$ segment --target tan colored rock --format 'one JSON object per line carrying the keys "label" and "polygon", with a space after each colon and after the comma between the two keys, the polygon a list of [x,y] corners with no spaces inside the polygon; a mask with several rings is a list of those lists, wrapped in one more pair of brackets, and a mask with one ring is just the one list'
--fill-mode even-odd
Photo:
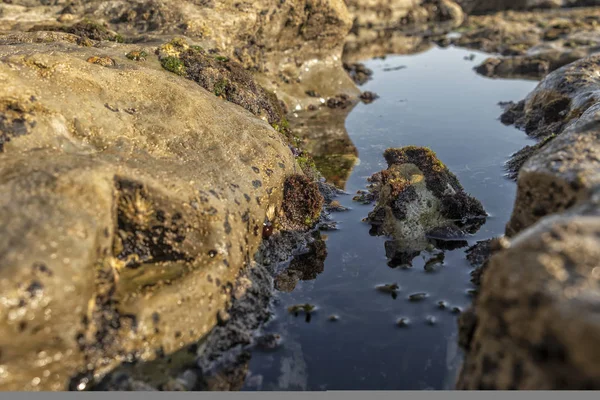
{"label": "tan colored rock", "polygon": [[[205,335],[215,325],[218,311],[227,307],[231,283],[258,248],[262,226],[267,210],[280,207],[284,178],[300,170],[279,133],[247,111],[210,93],[195,83],[164,70],[155,55],[143,61],[130,60],[124,55],[141,47],[101,41],[92,47],[78,46],[74,35],[41,33],[0,35],[0,219],[3,223],[0,238],[0,390],[62,390],[76,373],[101,375],[132,356],[146,361],[175,351]],[[111,59],[113,63],[95,63],[98,58]]]}
{"label": "tan colored rock", "polygon": [[446,22],[450,21],[458,26],[462,21],[464,16],[461,7],[453,1],[447,0],[395,0],[391,1],[383,0],[345,0],[349,10],[354,20],[354,26],[359,27],[397,29],[407,25],[428,23],[435,22]]}
{"label": "tan colored rock", "polygon": [[558,389],[587,390],[600,388],[600,316],[597,311],[600,300],[600,268],[597,261],[600,256],[600,230],[599,205],[597,197],[589,203],[562,215],[549,216],[513,239],[509,249],[492,256],[484,274],[480,293],[476,300],[474,313],[470,311],[462,317],[462,343],[467,352],[457,386],[458,389],[492,390],[554,390]]}
{"label": "tan colored rock", "polygon": [[[268,90],[273,91],[292,109],[305,108],[310,104],[316,104],[315,100],[306,95],[307,86],[319,86],[324,96],[330,97],[342,93],[358,97],[359,92],[342,69],[341,54],[344,39],[351,27],[351,20],[343,0],[293,0],[284,2],[263,0],[250,2],[241,2],[236,0],[202,1],[157,0],[113,1],[88,0],[72,6],[62,2],[54,6],[40,5],[34,6],[36,2],[21,2],[17,0],[10,5],[0,4],[0,30],[28,30],[32,28],[61,29],[86,20],[103,23],[121,35],[125,41],[132,39],[154,45],[168,41],[177,36],[182,36],[207,49],[217,48],[220,53],[242,64],[244,68],[256,73],[256,79]],[[66,13],[73,16],[72,22],[66,23],[58,21]]]}
{"label": "tan colored rock", "polygon": [[598,70],[598,56],[591,56],[568,65],[548,75],[524,101],[511,107],[502,118],[509,118],[530,135],[544,140],[537,146],[530,148],[513,161],[513,170],[518,173],[518,185],[517,198],[511,219],[507,226],[507,234],[511,236],[532,225],[541,217],[564,210],[588,199],[599,183],[598,176],[600,170],[598,141],[600,133],[596,122],[600,119],[598,83],[596,77]]}

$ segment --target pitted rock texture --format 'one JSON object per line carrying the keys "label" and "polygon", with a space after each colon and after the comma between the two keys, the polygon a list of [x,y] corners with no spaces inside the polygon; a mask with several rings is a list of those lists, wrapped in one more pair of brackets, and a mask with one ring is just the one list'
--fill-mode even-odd
{"label": "pitted rock texture", "polygon": [[512,175],[518,178],[518,186],[517,197],[513,214],[507,228],[507,235],[513,235],[535,223],[539,218],[552,213],[560,212],[588,199],[598,184],[598,159],[598,136],[600,132],[598,121],[600,115],[599,100],[600,82],[597,78],[600,62],[600,56],[591,56],[568,65],[552,73],[523,101],[509,106],[502,119],[508,122],[514,122],[517,127],[524,129],[527,134],[540,140],[537,145],[528,147],[515,155],[509,163]]}
{"label": "pitted rock texture", "polygon": [[481,203],[476,199],[466,193],[456,177],[435,155],[429,148],[409,146],[401,148],[385,150],[384,156],[389,168],[370,177],[370,197],[376,201],[375,207],[366,220],[372,225],[371,234],[391,236],[394,240],[386,243],[386,253],[394,264],[410,264],[410,260],[429,247],[431,239],[452,240],[461,239],[465,234],[476,232],[484,222],[487,215]]}
{"label": "pitted rock texture", "polygon": [[227,307],[231,287],[243,266],[248,264],[262,240],[262,228],[266,215],[279,216],[285,178],[301,171],[280,133],[241,107],[218,98],[194,82],[164,70],[150,50],[145,61],[130,60],[125,55],[141,47],[103,41],[89,47],[78,45],[75,34],[37,32],[0,36],[0,186],[0,219],[2,223],[0,246],[0,340],[3,390],[66,390],[72,377],[84,387],[93,373],[100,377],[119,363],[135,359],[147,361],[170,354],[205,335],[216,324],[218,312]]}
{"label": "pitted rock texture", "polygon": [[599,348],[600,332],[600,317],[598,313],[598,302],[600,298],[600,270],[597,262],[600,249],[599,234],[600,230],[599,205],[597,198],[584,205],[564,214],[547,217],[512,240],[510,247],[490,258],[474,308],[461,316],[461,344],[466,350],[465,360],[457,385],[457,389],[484,390],[560,390],[587,390],[600,388]]}
{"label": "pitted rock texture", "polygon": [[502,118],[506,122],[515,122],[534,137],[544,138],[539,144],[521,152],[520,158],[527,158],[518,174],[518,189],[513,214],[506,230],[509,240],[486,262],[477,277],[480,288],[473,307],[460,317],[460,343],[467,353],[457,385],[458,389],[596,389],[600,387],[599,354],[595,351],[600,333],[598,310],[600,270],[598,266],[600,215],[599,178],[600,108],[598,100],[598,56],[591,56],[568,65],[552,73],[523,101],[509,108]]}
{"label": "pitted rock texture", "polygon": [[[278,97],[294,110],[298,105],[302,108],[318,102],[305,94],[308,85],[318,86],[323,94],[327,97],[342,93],[357,97],[360,93],[342,70],[341,53],[344,39],[351,27],[352,21],[343,0],[295,0],[280,2],[269,1],[205,0],[143,0],[125,1],[83,0],[75,3],[13,0],[10,4],[0,3],[0,31],[25,31],[42,28],[77,33],[82,31],[72,28],[77,24],[90,22],[97,27],[93,33],[103,33],[106,29],[117,34],[118,41],[154,44],[167,42],[174,37],[183,37],[207,50],[215,49],[223,55],[241,64],[243,68],[254,73],[257,79],[266,89],[277,92]],[[99,40],[95,34],[91,39]]]}

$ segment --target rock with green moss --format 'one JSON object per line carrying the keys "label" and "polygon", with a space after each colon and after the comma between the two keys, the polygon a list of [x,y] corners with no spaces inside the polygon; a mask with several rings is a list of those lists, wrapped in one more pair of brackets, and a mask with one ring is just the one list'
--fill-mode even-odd
{"label": "rock with green moss", "polygon": [[486,212],[479,201],[466,193],[456,177],[436,156],[434,152],[427,148],[412,146],[386,150],[384,156],[388,164],[388,169],[371,176],[370,196],[377,201],[374,210],[368,214],[367,221],[372,225],[371,234],[390,236],[395,239],[385,246],[389,258],[400,263],[409,264],[411,259],[430,246],[429,239],[446,240],[453,240],[461,238],[470,233],[474,233],[485,222]]}
{"label": "rock with green moss", "polygon": [[[273,209],[281,210],[286,178],[301,171],[283,137],[268,124],[238,106],[218,98],[195,83],[166,71],[155,56],[136,64],[125,57],[140,46],[115,43],[102,44],[101,54],[115,61],[116,68],[86,61],[98,56],[99,48],[79,46],[68,33],[32,32],[0,36],[0,271],[0,347],[2,352],[0,390],[61,390],[86,387],[120,364],[134,359],[142,363],[162,358],[198,341],[224,319],[233,294],[240,295],[246,290],[236,279],[262,243],[261,228]],[[304,226],[307,217],[312,224],[322,201],[306,182],[296,179],[286,192],[288,217]]]}
{"label": "rock with green moss", "polygon": [[226,57],[212,54],[200,48],[190,46],[185,39],[175,39],[159,48],[158,55],[164,69],[193,81],[215,95],[240,106],[271,123],[281,127],[284,123],[283,109],[277,99],[256,82],[253,76],[238,63],[230,60]]}

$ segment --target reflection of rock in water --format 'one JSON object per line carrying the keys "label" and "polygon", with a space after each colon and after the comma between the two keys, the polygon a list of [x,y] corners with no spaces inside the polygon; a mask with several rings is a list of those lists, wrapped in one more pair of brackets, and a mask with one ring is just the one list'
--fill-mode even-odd
{"label": "reflection of rock in water", "polygon": [[290,119],[290,123],[294,132],[303,142],[302,146],[303,150],[310,154],[314,161],[317,168],[326,179],[337,187],[343,189],[357,159],[358,152],[351,140],[345,127],[345,120],[355,104],[345,108],[334,109],[327,107],[322,107],[316,111],[300,113],[297,118]]}
{"label": "reflection of rock in water", "polygon": [[[454,174],[427,148],[408,146],[400,149],[387,149],[384,155],[388,165],[388,169],[375,174],[370,178],[369,194],[357,197],[358,202],[367,197],[376,201],[375,207],[365,220],[371,224],[370,234],[380,236],[389,236],[394,239],[385,243],[385,250],[391,267],[412,265],[412,260],[424,251],[430,252],[436,248],[442,250],[449,250],[466,246],[464,237],[477,231],[484,223],[486,214],[480,202],[466,193]],[[437,253],[426,264],[433,272],[436,264],[443,263],[443,258]]]}
{"label": "reflection of rock in water", "polygon": [[350,64],[373,58],[383,57],[389,54],[413,54],[423,52],[433,47],[433,43],[427,38],[421,35],[408,36],[403,32],[398,31],[380,30],[360,28],[355,30],[348,36],[344,45],[343,61]]}
{"label": "reflection of rock in water", "polygon": [[326,244],[322,239],[319,232],[315,232],[315,241],[309,244],[307,252],[296,257],[292,260],[289,267],[275,278],[275,289],[285,292],[290,292],[294,290],[299,280],[311,280],[316,279],[317,275],[323,272],[325,260],[327,256]]}

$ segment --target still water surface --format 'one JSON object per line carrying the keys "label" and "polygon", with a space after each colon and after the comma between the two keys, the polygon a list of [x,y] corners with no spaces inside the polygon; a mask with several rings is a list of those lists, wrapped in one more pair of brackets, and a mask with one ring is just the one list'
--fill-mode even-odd
{"label": "still water surface", "polygon": [[[384,247],[385,238],[369,236],[369,226],[361,221],[372,208],[352,201],[353,195],[339,197],[340,202],[353,210],[333,215],[341,230],[327,232],[327,257],[324,270],[315,280],[299,282],[294,292],[278,294],[275,319],[267,326],[266,331],[282,334],[284,344],[274,352],[253,351],[245,390],[408,390],[452,388],[461,355],[456,343],[457,317],[449,311],[437,309],[438,300],[464,308],[469,305],[470,268],[465,258],[465,248],[447,252],[443,267],[436,273],[426,273],[423,267],[427,257],[417,257],[411,269],[388,268]],[[468,239],[470,244],[502,234],[513,205],[516,186],[504,177],[503,165],[510,154],[529,143],[524,134],[499,122],[500,108],[497,102],[523,99],[535,86],[537,82],[516,80],[493,80],[476,75],[472,68],[486,58],[485,54],[453,48],[435,48],[422,54],[407,56],[390,56],[365,62],[366,66],[374,71],[373,79],[361,88],[375,92],[381,97],[372,104],[359,104],[346,119],[346,128],[359,153],[359,160],[346,184],[345,190],[351,194],[365,188],[367,176],[386,168],[382,155],[386,148],[410,145],[429,146],[456,175],[467,190],[482,202],[490,217],[478,233]],[[308,323],[302,315],[295,317],[287,312],[288,305],[310,303],[320,307]],[[396,299],[375,290],[375,286],[396,282],[402,287]],[[408,302],[407,295],[416,292],[428,292],[430,297],[419,303]],[[396,322],[401,317],[409,318],[412,324],[406,328],[397,327]],[[434,316],[437,322],[433,326],[426,323],[427,316]],[[336,323],[328,320],[332,313],[340,317]],[[471,54],[477,55],[472,62],[463,58]]]}

